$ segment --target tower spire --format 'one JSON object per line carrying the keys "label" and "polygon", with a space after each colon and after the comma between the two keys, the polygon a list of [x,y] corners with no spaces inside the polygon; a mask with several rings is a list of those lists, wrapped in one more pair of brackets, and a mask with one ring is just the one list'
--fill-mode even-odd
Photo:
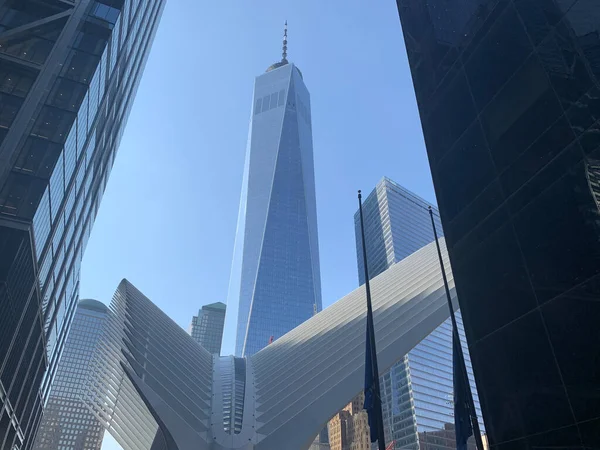
{"label": "tower spire", "polygon": [[287,63],[287,21],[286,19],[285,23],[283,41],[282,63]]}

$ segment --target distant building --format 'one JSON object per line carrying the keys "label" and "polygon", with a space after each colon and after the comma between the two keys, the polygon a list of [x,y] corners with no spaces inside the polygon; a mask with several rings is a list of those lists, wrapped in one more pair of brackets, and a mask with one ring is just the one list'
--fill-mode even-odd
{"label": "distant building", "polygon": [[371,446],[367,412],[363,408],[365,394],[361,393],[356,397],[330,420],[328,425],[329,441],[331,450],[370,450]]}
{"label": "distant building", "polygon": [[36,439],[33,446],[33,450],[97,450],[101,448],[104,430],[101,424],[80,399],[88,374],[88,366],[101,336],[107,318],[108,308],[102,303],[95,300],[81,300],[78,304],[53,384]]}
{"label": "distant building", "polygon": [[[395,449],[412,449],[425,448],[443,450],[455,449],[452,359],[452,329],[451,320],[447,319],[388,371],[382,373],[380,381],[386,445],[395,440]],[[363,202],[363,211],[369,276],[373,278],[434,240],[428,208],[432,207],[435,213],[434,218],[439,237],[444,235],[436,207],[389,179],[384,177]],[[365,280],[359,214],[355,213],[355,227],[359,283],[364,284]],[[477,412],[483,429],[479,401],[474,383],[469,354],[465,351],[468,372]],[[461,317],[458,312],[456,316],[463,347],[467,349]],[[426,438],[436,442],[436,447],[424,447]]]}
{"label": "distant building", "polygon": [[222,341],[226,309],[226,305],[221,302],[216,302],[202,307],[199,311],[198,316],[193,316],[189,329],[189,333],[192,337],[196,341],[212,354],[220,354]]}

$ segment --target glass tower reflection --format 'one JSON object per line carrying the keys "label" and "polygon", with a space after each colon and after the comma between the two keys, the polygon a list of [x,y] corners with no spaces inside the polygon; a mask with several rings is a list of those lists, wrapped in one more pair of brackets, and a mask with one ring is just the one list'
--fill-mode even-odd
{"label": "glass tower reflection", "polygon": [[[416,450],[421,449],[452,450],[456,448],[454,428],[452,352],[452,323],[449,317],[387,372],[381,375],[380,381],[386,445],[395,440],[394,448]],[[437,208],[388,178],[383,178],[364,201],[363,209],[369,276],[375,277],[394,264],[428,244],[434,240],[428,208],[432,207],[436,213],[434,217],[439,235],[444,235],[437,213]],[[459,311],[456,316],[465,355],[467,370],[482,431],[483,424],[469,356]],[[359,212],[354,215],[359,281],[361,285],[365,283]],[[468,448],[475,449],[475,443],[471,437]]]}
{"label": "glass tower reflection", "polygon": [[267,345],[272,338],[276,339],[311,317],[315,310],[321,310],[321,294],[310,105],[310,97],[299,68],[286,60],[285,41],[283,60],[273,65],[255,80],[253,105],[248,143],[230,292],[239,293],[236,344],[236,355],[251,355]]}
{"label": "glass tower reflection", "polygon": [[600,403],[597,396],[600,383],[599,334],[596,327],[600,319],[600,210],[598,202],[597,167],[600,151],[600,3],[596,0],[467,0],[456,2],[445,0],[397,0],[433,180],[446,235],[446,240],[491,448],[600,448]]}

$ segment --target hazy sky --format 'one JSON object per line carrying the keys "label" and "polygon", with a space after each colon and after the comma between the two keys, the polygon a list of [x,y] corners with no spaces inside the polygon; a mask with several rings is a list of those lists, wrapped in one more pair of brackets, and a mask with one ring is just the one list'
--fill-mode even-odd
{"label": "hazy sky", "polygon": [[[357,277],[353,215],[357,206],[356,189],[370,192],[382,176],[388,176],[431,202],[435,200],[395,1],[333,0],[282,0],[226,1],[168,0],[83,261],[80,296],[109,302],[120,280],[126,277],[184,329],[203,304],[226,300],[239,203],[254,78],[281,58],[281,38],[285,19],[289,25],[288,59],[300,67],[311,97],[323,302],[324,308],[357,286]],[[234,330],[227,328],[222,353],[233,353]],[[106,439],[104,449],[115,448],[112,439]]]}

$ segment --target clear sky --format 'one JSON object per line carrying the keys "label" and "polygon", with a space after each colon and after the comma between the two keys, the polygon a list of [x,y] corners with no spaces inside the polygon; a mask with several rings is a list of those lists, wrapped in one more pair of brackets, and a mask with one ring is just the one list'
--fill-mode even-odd
{"label": "clear sky", "polygon": [[[121,278],[127,278],[167,314],[185,329],[200,307],[209,302],[226,301],[238,211],[254,78],[281,58],[281,40],[284,20],[289,20],[288,59],[299,66],[311,96],[321,270],[324,308],[358,286],[353,218],[357,207],[356,190],[370,191],[384,174],[428,200],[435,201],[395,0],[366,1],[362,0],[286,0],[222,1],[168,0],[82,264],[80,296],[109,302]],[[224,337],[223,353],[233,353],[235,334],[230,327]],[[105,449],[117,448],[111,439],[106,439]]]}

